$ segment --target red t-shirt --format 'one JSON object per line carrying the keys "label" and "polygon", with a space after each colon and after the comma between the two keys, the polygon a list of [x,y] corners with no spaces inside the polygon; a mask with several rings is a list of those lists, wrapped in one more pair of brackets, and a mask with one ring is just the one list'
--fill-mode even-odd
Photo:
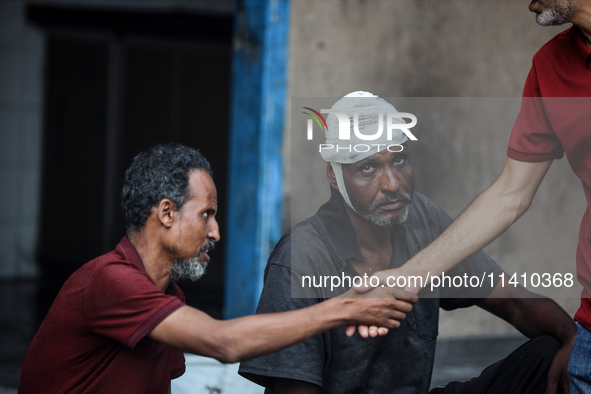
{"label": "red t-shirt", "polygon": [[509,142],[508,155],[512,159],[529,162],[536,162],[561,158],[565,153],[573,171],[581,179],[588,206],[581,221],[577,253],[577,277],[583,288],[581,299],[581,305],[574,318],[587,329],[591,329],[591,215],[589,207],[591,203],[591,49],[586,45],[578,28],[572,27],[556,36],[539,50],[533,58],[533,65],[526,81],[522,102],[522,107],[514,126]]}
{"label": "red t-shirt", "polygon": [[184,294],[174,283],[165,292],[159,289],[148,275],[133,245],[124,237],[114,250],[82,266],[66,281],[31,344],[28,350],[22,370],[19,388],[19,393],[167,393],[171,379],[181,376],[185,370],[185,361],[182,351],[153,340],[147,336],[160,322],[184,304]]}

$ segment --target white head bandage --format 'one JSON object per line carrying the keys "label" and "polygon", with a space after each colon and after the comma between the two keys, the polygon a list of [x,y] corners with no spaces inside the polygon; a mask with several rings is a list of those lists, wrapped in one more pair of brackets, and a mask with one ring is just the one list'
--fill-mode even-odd
{"label": "white head bandage", "polygon": [[[322,149],[321,154],[325,161],[346,164],[355,163],[383,150],[390,145],[400,145],[407,141],[407,136],[400,128],[392,128],[390,140],[386,131],[387,125],[387,114],[398,113],[395,107],[386,101],[368,92],[357,91],[348,94],[334,104],[331,109],[347,115],[350,132],[350,139],[343,140],[339,139],[340,127],[346,127],[346,123],[339,124],[347,118],[339,119],[334,113],[329,113],[326,119],[328,128],[325,132],[326,144],[334,145],[335,149]],[[406,123],[401,117],[395,117],[390,120],[401,125]],[[381,135],[375,139],[370,137],[377,134],[381,128]],[[365,137],[360,139],[359,134]]]}
{"label": "white head bandage", "polygon": [[[355,163],[383,150],[388,146],[393,144],[400,145],[407,141],[407,136],[399,129],[393,129],[392,138],[388,139],[385,130],[387,113],[398,113],[393,105],[369,92],[357,91],[348,94],[334,104],[331,109],[345,113],[349,119],[350,135],[350,140],[339,140],[339,118],[334,114],[330,113],[327,118],[326,143],[343,149],[322,150],[321,155],[326,161],[331,163],[339,191],[347,205],[354,211],[358,213],[352,205],[345,186],[341,164],[348,164]],[[358,138],[357,133],[367,136],[377,133],[381,126],[382,130],[380,137],[370,141]],[[370,149],[354,149],[354,145],[368,145]],[[402,118],[393,118],[398,123],[406,123]],[[359,128],[356,133],[355,127]]]}
{"label": "white head bandage", "polygon": [[345,202],[354,212],[358,213],[352,204],[348,195],[344,181],[341,163],[331,162],[330,164],[333,170],[337,184],[338,189]]}

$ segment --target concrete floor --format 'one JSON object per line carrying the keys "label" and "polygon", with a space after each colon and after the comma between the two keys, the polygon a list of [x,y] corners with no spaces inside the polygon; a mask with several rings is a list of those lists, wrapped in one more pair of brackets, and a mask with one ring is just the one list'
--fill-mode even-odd
{"label": "concrete floor", "polygon": [[[431,387],[435,387],[453,381],[464,381],[477,376],[487,366],[505,357],[525,341],[525,338],[486,338],[484,339],[444,339],[438,341],[435,364]],[[237,374],[238,364],[230,365],[222,365],[214,360],[192,355],[186,355],[187,363],[187,372],[180,378],[173,381],[172,388],[172,394],[191,394],[195,393],[218,394],[262,394],[264,390],[260,387],[241,377]]]}
{"label": "concrete floor", "polygon": [[[16,393],[21,366],[28,346],[36,330],[34,311],[35,284],[31,282],[0,283],[0,299],[2,304],[0,308],[0,394],[9,394]],[[486,366],[506,356],[526,340],[522,337],[516,338],[441,339],[438,340],[434,372],[432,379],[432,387],[455,380],[463,381],[479,375]],[[262,388],[244,379],[237,374],[238,364],[230,365],[223,365],[214,360],[187,354],[187,374],[173,381],[173,394],[195,393],[216,394],[258,394],[263,392]]]}

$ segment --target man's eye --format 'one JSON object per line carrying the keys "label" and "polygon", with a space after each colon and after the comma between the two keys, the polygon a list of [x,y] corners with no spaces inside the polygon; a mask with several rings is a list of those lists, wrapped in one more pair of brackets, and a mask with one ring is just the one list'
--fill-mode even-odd
{"label": "man's eye", "polygon": [[368,172],[372,170],[374,168],[370,165],[365,165],[361,167],[361,171],[366,172]]}
{"label": "man's eye", "polygon": [[203,216],[206,220],[209,216],[209,212],[204,212],[203,215]]}

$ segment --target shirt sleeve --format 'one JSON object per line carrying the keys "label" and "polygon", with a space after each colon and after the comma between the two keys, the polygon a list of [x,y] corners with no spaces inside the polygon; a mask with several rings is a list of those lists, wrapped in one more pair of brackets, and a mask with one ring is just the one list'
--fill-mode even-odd
{"label": "shirt sleeve", "polygon": [[176,296],[166,294],[156,286],[146,273],[136,267],[123,263],[110,263],[97,272],[90,282],[84,292],[83,309],[85,328],[91,332],[113,339],[128,347],[132,348],[162,321],[173,312],[185,304]]}
{"label": "shirt sleeve", "polygon": [[[175,379],[181,376],[185,373],[186,369],[186,361],[184,356],[184,352],[180,349],[176,348],[172,348],[172,362],[171,379]],[[168,294],[173,295],[180,299],[183,304],[186,304],[186,298],[183,292],[177,284],[173,282],[167,292]]]}
{"label": "shirt sleeve", "polygon": [[522,100],[521,109],[516,120],[510,136],[507,154],[511,159],[527,162],[538,162],[562,158],[564,151],[548,119],[544,104],[544,100],[541,96],[534,58],[534,63],[527,78]]}
{"label": "shirt sleeve", "polygon": [[[273,389],[273,378],[286,378],[309,382],[322,387],[322,381],[325,359],[325,344],[330,343],[327,337],[331,333],[323,333],[310,338],[304,341],[272,354],[241,363],[239,370],[240,375],[266,388]],[[299,309],[316,304],[320,300],[311,298],[291,298],[290,287],[292,274],[289,267],[277,265],[270,263],[266,269],[264,286],[256,313],[273,313]]]}
{"label": "shirt sleeve", "polygon": [[171,379],[175,379],[181,376],[185,373],[186,369],[186,365],[185,361],[184,352],[179,349],[174,348],[171,354],[172,362]]}

